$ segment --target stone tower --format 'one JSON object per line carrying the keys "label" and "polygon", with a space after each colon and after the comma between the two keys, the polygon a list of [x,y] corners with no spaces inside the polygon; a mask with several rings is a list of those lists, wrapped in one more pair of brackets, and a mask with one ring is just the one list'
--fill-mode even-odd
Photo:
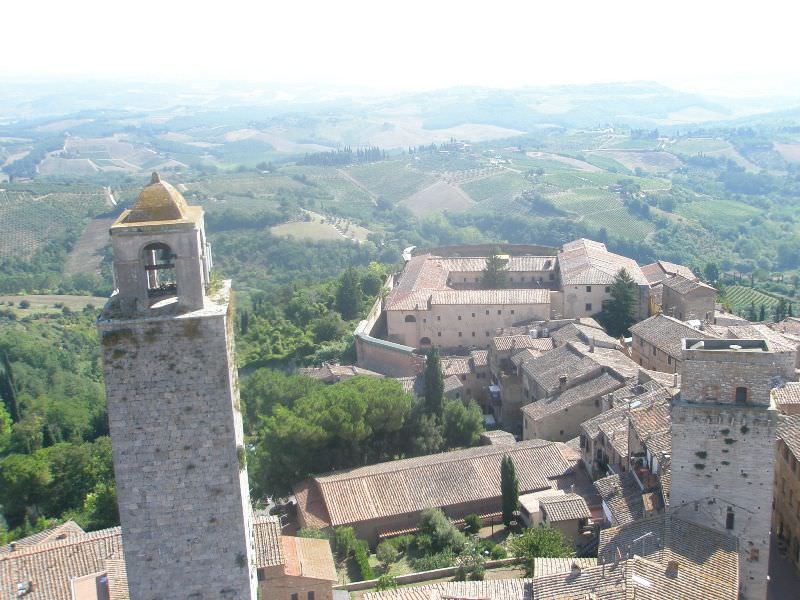
{"label": "stone tower", "polygon": [[670,510],[687,519],[728,532],[739,539],[740,589],[742,598],[764,600],[767,592],[776,431],[779,418],[769,391],[784,380],[794,380],[793,354],[773,352],[765,340],[712,340],[684,339],[681,392],[672,405],[672,462]]}
{"label": "stone tower", "polygon": [[123,212],[111,228],[116,289],[98,321],[101,343],[118,500],[131,600],[256,599],[256,581],[251,513],[236,370],[234,364],[230,282],[212,283],[209,277],[211,262],[205,234],[202,207],[189,206],[178,191],[155,174],[132,208]]}

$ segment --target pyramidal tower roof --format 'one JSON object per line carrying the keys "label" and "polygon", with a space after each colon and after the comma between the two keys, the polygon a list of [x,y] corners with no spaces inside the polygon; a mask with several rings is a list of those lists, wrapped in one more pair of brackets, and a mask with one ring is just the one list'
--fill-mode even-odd
{"label": "pyramidal tower roof", "polygon": [[133,207],[124,218],[123,223],[137,223],[184,220],[188,217],[189,207],[181,193],[168,183],[162,180],[157,172],[153,172],[150,184],[143,189]]}

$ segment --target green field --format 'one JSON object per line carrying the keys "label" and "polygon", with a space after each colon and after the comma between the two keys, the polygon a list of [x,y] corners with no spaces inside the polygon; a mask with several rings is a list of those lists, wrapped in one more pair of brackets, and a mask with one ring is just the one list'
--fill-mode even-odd
{"label": "green field", "polygon": [[513,172],[507,171],[488,177],[463,184],[461,187],[472,199],[479,203],[488,200],[492,200],[506,198],[513,198],[525,190],[533,187],[533,184],[521,174]]}
{"label": "green field", "polygon": [[719,225],[731,227],[737,227],[743,222],[759,214],[758,209],[743,203],[729,200],[708,198],[709,199],[699,199],[694,202],[679,205],[677,213],[700,222],[703,226],[714,226]]}
{"label": "green field", "polygon": [[356,166],[346,169],[348,173],[376,196],[383,196],[398,203],[421,189],[433,183],[436,178],[431,174],[422,172],[414,169],[403,161],[384,161],[363,165]]}
{"label": "green field", "polygon": [[90,218],[105,209],[105,196],[101,188],[92,193],[78,192],[51,192],[38,196],[25,192],[0,190],[0,257],[29,258],[44,242],[61,239],[68,234],[79,235]]}
{"label": "green field", "polygon": [[738,286],[728,286],[725,290],[724,299],[735,313],[740,313],[746,310],[753,304],[757,311],[763,304],[768,312],[778,304],[778,298],[774,296],[752,288],[736,285]]}

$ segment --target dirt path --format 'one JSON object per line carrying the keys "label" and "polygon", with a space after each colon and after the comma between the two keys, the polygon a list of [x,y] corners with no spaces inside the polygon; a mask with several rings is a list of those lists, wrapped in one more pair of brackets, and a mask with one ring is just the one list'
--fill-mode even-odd
{"label": "dirt path", "polygon": [[79,273],[88,273],[99,274],[103,247],[107,244],[109,239],[108,231],[115,218],[98,218],[91,220],[68,256],[64,271],[65,275],[73,275]]}
{"label": "dirt path", "polygon": [[343,177],[352,183],[356,186],[363,191],[368,194],[373,203],[373,204],[377,206],[377,200],[378,196],[368,188],[364,184],[342,169],[337,169],[337,172]]}

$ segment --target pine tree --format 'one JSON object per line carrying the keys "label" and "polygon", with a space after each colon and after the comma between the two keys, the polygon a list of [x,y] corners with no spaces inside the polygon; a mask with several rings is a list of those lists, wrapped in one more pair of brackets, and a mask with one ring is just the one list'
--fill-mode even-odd
{"label": "pine tree", "polygon": [[495,247],[487,258],[486,267],[483,269],[480,284],[483,289],[499,289],[507,287],[508,280],[507,267],[507,263],[505,259],[501,257],[499,248]]}
{"label": "pine tree", "polygon": [[441,361],[438,350],[439,349],[433,348],[428,352],[424,374],[424,389],[425,407],[426,413],[435,416],[438,420],[442,417],[444,401],[444,380],[442,372]]}
{"label": "pine tree", "polygon": [[623,335],[636,320],[637,300],[637,285],[627,271],[623,267],[616,275],[610,289],[611,298],[604,308],[603,320],[608,332],[615,337]]}
{"label": "pine tree", "polygon": [[503,523],[508,527],[514,518],[514,512],[518,509],[519,495],[519,483],[515,471],[514,464],[510,456],[506,455],[502,458],[501,469],[501,483],[502,505],[502,513]]}

